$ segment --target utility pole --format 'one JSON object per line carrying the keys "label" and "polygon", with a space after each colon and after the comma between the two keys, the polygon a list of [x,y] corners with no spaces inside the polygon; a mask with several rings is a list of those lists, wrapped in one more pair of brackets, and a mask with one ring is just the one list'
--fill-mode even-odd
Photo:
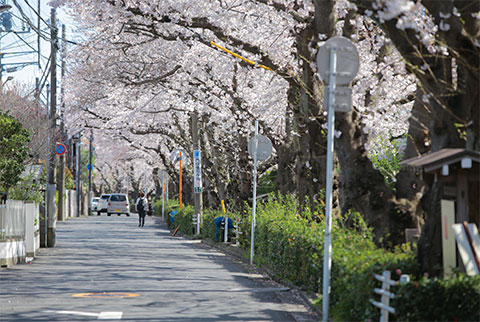
{"label": "utility pole", "polygon": [[[42,246],[46,248],[48,247],[48,242],[47,244],[48,236],[48,225],[49,203],[49,198],[50,192],[48,188],[49,184],[49,176],[50,152],[51,154],[50,148],[50,144],[51,140],[50,135],[50,130],[51,129],[47,128],[47,133],[46,152],[45,156],[46,160],[46,175],[45,198],[45,209],[44,218],[42,223],[44,228],[43,233],[43,241]],[[49,120],[50,89],[50,85],[46,83],[46,96],[47,124]]]}
{"label": "utility pole", "polygon": [[202,195],[201,170],[201,157],[199,145],[198,124],[198,115],[195,110],[192,114],[192,128],[193,150],[194,182],[194,216],[196,216],[197,226],[196,233],[200,235],[200,227],[202,215],[203,202]]}
{"label": "utility pole", "polygon": [[[61,100],[60,123],[61,143],[65,144],[65,126],[64,121],[65,99],[64,93],[65,87],[64,85],[65,81],[65,70],[66,48],[66,39],[65,26],[66,25],[62,24],[62,44],[61,67],[61,85],[60,92]],[[58,184],[58,220],[61,221],[65,220],[65,200],[64,196],[65,192],[65,154],[59,155],[59,171],[57,180]]]}
{"label": "utility pole", "polygon": [[41,10],[41,0],[38,0],[37,5],[37,14],[38,12],[37,19],[37,52],[38,68],[41,69],[41,41],[40,32],[41,24],[40,26],[41,18],[41,14],[40,16]]}
{"label": "utility pole", "polygon": [[48,185],[47,184],[48,194],[48,222],[47,245],[49,247],[54,247],[56,238],[56,188],[55,177],[56,155],[56,142],[55,138],[56,126],[56,101],[57,91],[56,62],[57,40],[56,13],[56,9],[51,9],[51,67],[50,71],[51,83],[51,92],[49,120],[50,144],[49,152]]}
{"label": "utility pole", "polygon": [[88,186],[88,199],[87,197],[88,203],[88,215],[92,214],[91,213],[91,195],[92,175],[92,171],[93,167],[92,163],[93,147],[93,131],[91,128],[90,132],[89,151],[89,156],[88,175],[88,181],[89,179]]}

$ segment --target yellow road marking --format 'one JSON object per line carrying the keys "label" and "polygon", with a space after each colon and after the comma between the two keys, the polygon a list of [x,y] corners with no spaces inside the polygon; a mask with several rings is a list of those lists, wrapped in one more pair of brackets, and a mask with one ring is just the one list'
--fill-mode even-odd
{"label": "yellow road marking", "polygon": [[100,293],[83,293],[73,294],[72,297],[93,298],[121,298],[136,297],[141,295],[136,293],[131,293],[111,292],[104,292]]}

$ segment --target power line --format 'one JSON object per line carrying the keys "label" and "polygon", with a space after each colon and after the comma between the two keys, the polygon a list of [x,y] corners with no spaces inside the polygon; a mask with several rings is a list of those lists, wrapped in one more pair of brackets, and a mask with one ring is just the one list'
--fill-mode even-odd
{"label": "power line", "polygon": [[[28,5],[38,18],[40,18],[41,21],[45,23],[44,24],[50,28],[50,24],[42,18],[41,13],[37,12],[29,3],[27,0],[24,0],[24,2]],[[15,0],[13,1],[16,2]]]}

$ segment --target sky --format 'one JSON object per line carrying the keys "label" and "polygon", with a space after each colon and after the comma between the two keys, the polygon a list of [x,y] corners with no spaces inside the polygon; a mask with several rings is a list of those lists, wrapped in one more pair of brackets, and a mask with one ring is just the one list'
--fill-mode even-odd
{"label": "sky", "polygon": [[[15,82],[25,83],[35,88],[35,77],[41,78],[47,64],[48,58],[50,54],[50,30],[46,23],[50,23],[50,16],[51,8],[48,4],[49,0],[0,0],[0,4],[7,4],[13,6],[8,12],[11,16],[11,32],[6,32],[6,17],[0,18],[0,50],[4,55],[2,59],[2,64],[4,64],[4,70],[2,74],[2,81],[5,82],[8,78],[13,77],[10,81]],[[73,19],[67,14],[66,10],[59,8],[57,11],[57,24],[59,27],[58,37],[61,38],[61,25],[65,23],[66,29],[66,38],[71,41],[78,37],[74,32],[75,29]],[[41,38],[40,44],[40,50],[41,56],[40,63],[40,69],[37,63],[38,59],[37,48],[38,50],[37,33],[25,23],[25,17],[29,19],[33,24],[36,29],[37,25],[37,12],[38,1],[40,1],[41,10],[41,27],[43,38]],[[60,53],[57,53],[57,64],[60,65]],[[22,15],[17,5],[20,7],[24,14]],[[60,78],[60,69],[56,73]]]}

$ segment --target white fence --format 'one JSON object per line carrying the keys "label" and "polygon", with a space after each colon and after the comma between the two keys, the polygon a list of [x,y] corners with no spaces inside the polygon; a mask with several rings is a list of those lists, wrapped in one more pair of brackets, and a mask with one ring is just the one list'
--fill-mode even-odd
{"label": "white fence", "polygon": [[370,302],[375,306],[381,309],[381,313],[380,322],[388,322],[389,318],[389,313],[395,314],[395,309],[390,306],[390,299],[396,298],[394,294],[389,291],[390,287],[396,285],[400,282],[401,283],[405,283],[410,281],[409,275],[402,274],[399,282],[391,280],[391,271],[385,270],[382,275],[374,274],[374,277],[378,280],[382,282],[382,288],[375,288],[374,292],[381,295],[381,300],[380,302],[370,299]]}
{"label": "white fence", "polygon": [[25,218],[24,211],[25,213],[24,204],[22,201],[11,200],[7,200],[5,205],[0,205],[0,240],[6,239],[17,238],[21,238],[25,236]]}
{"label": "white fence", "polygon": [[7,200],[6,205],[0,205],[0,265],[11,265],[25,262],[26,256],[33,257],[40,246],[39,225],[39,208],[36,204],[13,200]]}

